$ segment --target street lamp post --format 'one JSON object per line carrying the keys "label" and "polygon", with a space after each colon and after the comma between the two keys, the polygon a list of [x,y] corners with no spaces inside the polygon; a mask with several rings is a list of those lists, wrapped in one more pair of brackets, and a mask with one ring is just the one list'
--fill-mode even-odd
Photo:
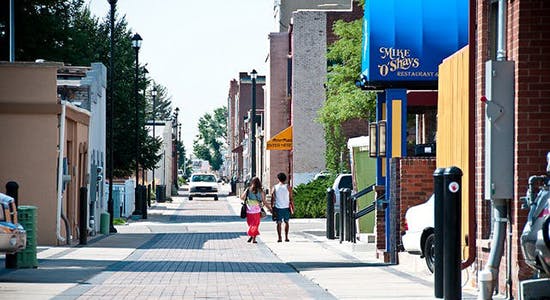
{"label": "street lamp post", "polygon": [[[156,139],[155,125],[156,121],[156,102],[157,90],[156,86],[154,86],[151,92],[151,93],[153,100],[153,106],[152,110],[153,120],[153,128],[152,130],[153,134],[153,138]],[[155,170],[156,162],[154,166],[153,165],[152,176],[152,190],[155,191],[156,191],[155,186]]]}
{"label": "street lamp post", "polygon": [[110,87],[109,94],[109,111],[108,144],[109,149],[108,154],[108,163],[109,161],[108,176],[109,183],[108,192],[108,202],[109,224],[109,229],[110,233],[116,233],[117,231],[113,224],[114,212],[113,189],[113,184],[114,152],[113,145],[114,101],[114,88],[115,90],[114,81],[114,23],[116,6],[117,0],[109,0],[110,6],[110,37],[109,80]]}
{"label": "street lamp post", "polygon": [[139,106],[138,91],[139,69],[139,50],[141,46],[142,40],[141,36],[137,32],[131,39],[133,47],[135,51],[135,74],[134,87],[135,109],[135,161],[136,164],[135,169],[136,182],[135,195],[135,206],[134,215],[141,215],[141,201],[138,200],[142,197],[139,191],[140,188],[139,183],[139,163],[140,159],[139,130]]}
{"label": "street lamp post", "polygon": [[173,176],[174,184],[177,190],[179,188],[178,179],[178,120],[179,108],[177,107],[175,108],[174,119],[175,123],[174,130],[175,128],[174,141],[174,153],[173,157],[174,159],[173,166]]}
{"label": "street lamp post", "polygon": [[[143,98],[145,102],[146,100],[147,80],[147,74],[149,73],[147,69],[147,68],[144,67],[143,70],[143,77],[145,85],[143,91]],[[146,178],[145,180],[146,174],[145,169],[143,169],[142,172],[142,184],[145,188],[146,186]],[[143,129],[146,130],[145,125],[145,106],[143,110],[143,115],[144,125]],[[140,119],[141,121],[141,116]]]}
{"label": "street lamp post", "polygon": [[255,122],[256,116],[256,84],[257,72],[254,68],[251,73],[252,85],[252,109],[250,127],[251,125],[251,136],[250,140],[251,146],[251,178],[255,177],[256,173],[256,144],[255,140],[256,130]]}

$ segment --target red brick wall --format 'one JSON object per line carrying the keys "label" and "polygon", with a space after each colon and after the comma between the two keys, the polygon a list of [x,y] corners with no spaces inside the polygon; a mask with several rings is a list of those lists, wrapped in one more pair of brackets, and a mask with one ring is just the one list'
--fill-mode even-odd
{"label": "red brick wall", "polygon": [[[425,202],[433,192],[433,173],[435,170],[435,158],[408,157],[406,158],[392,158],[392,177],[391,196],[395,201],[395,208],[398,213],[400,226],[396,228],[397,242],[401,245],[401,233],[404,229],[404,217],[407,209],[412,206]],[[385,225],[384,210],[376,210],[376,241],[377,249],[381,250],[385,250]]]}
{"label": "red brick wall", "polygon": [[[550,91],[550,1],[517,0],[508,2],[507,21],[507,59],[515,61],[515,103],[516,107],[515,124],[514,192],[514,199],[512,199],[512,228],[513,232],[512,259],[513,288],[516,295],[519,280],[530,277],[532,272],[525,264],[520,249],[519,237],[526,221],[527,211],[520,209],[519,197],[525,194],[528,177],[535,174],[543,174],[545,165],[545,153],[550,150],[550,121],[550,102],[547,95]],[[484,159],[483,148],[485,111],[481,104],[476,101],[476,173],[475,180],[476,208],[478,228],[477,235],[477,270],[482,269],[486,263],[489,250],[482,248],[489,229],[489,213],[487,201],[483,200],[483,169]],[[489,57],[489,50],[495,46],[489,44],[489,36],[490,26],[488,25],[490,0],[477,1],[477,20],[476,71],[475,75],[476,99],[484,95],[485,75],[485,62]],[[505,278],[506,262],[504,258],[501,262],[499,291],[503,293],[505,286]]]}
{"label": "red brick wall", "polygon": [[550,150],[550,109],[550,103],[548,95],[550,91],[550,1],[530,1],[522,0],[510,4],[508,15],[510,19],[510,34],[508,38],[510,59],[516,61],[516,135],[515,164],[515,181],[516,193],[513,205],[512,217],[515,222],[513,229],[513,258],[517,258],[520,267],[518,271],[519,279],[524,279],[530,277],[531,271],[525,264],[520,250],[519,237],[527,218],[527,211],[520,209],[519,197],[525,194],[527,181],[530,175],[545,173],[545,153]]}
{"label": "red brick wall", "polygon": [[401,232],[404,230],[405,214],[408,208],[426,202],[433,192],[433,173],[436,168],[435,158],[402,158],[400,161],[400,199],[400,223]]}

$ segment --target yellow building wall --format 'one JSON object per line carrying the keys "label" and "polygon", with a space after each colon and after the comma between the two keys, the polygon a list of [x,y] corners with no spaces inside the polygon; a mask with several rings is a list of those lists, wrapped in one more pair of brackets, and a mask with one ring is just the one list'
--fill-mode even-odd
{"label": "yellow building wall", "polygon": [[465,237],[468,232],[468,226],[469,208],[468,197],[470,188],[468,184],[470,176],[474,176],[474,174],[469,174],[469,164],[474,162],[469,161],[470,142],[469,129],[474,124],[469,124],[469,54],[468,45],[443,61],[439,68],[438,93],[438,106],[437,129],[436,139],[437,143],[436,152],[436,164],[437,168],[444,168],[452,166],[458,167],[463,171],[462,184],[462,231],[463,258],[466,259],[468,253],[465,241]]}

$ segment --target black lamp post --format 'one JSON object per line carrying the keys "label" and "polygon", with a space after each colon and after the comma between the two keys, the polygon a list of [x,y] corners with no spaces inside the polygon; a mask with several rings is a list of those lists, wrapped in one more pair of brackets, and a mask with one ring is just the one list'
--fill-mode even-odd
{"label": "black lamp post", "polygon": [[109,0],[110,6],[110,38],[109,81],[110,86],[109,95],[109,107],[110,109],[108,119],[109,117],[108,128],[108,145],[109,149],[108,154],[108,165],[109,163],[108,174],[109,185],[108,190],[108,212],[110,216],[109,227],[110,233],[116,233],[117,231],[113,224],[114,212],[113,189],[113,177],[114,159],[113,138],[114,106],[114,88],[115,90],[114,81],[114,33],[115,13],[117,0]]}
{"label": "black lamp post", "polygon": [[[153,138],[156,139],[155,125],[156,121],[156,102],[157,90],[156,86],[154,86],[151,92],[151,95],[153,99],[153,106],[152,110],[153,118]],[[155,191],[155,165],[153,166],[152,175],[152,190]]]}
{"label": "black lamp post", "polygon": [[252,85],[252,109],[250,127],[251,125],[251,136],[250,140],[251,146],[251,178],[255,177],[256,173],[256,144],[255,140],[256,130],[255,122],[256,116],[256,84],[257,72],[254,68],[251,73]]}
{"label": "black lamp post", "polygon": [[175,108],[174,119],[175,124],[174,129],[175,129],[174,140],[174,152],[173,159],[174,157],[173,167],[174,165],[173,172],[173,176],[174,184],[177,190],[179,188],[178,179],[178,120],[179,108],[177,107]]}
{"label": "black lamp post", "polygon": [[[147,69],[147,68],[144,67],[142,72],[145,85],[143,91],[143,97],[144,101],[146,99],[147,81],[147,74],[149,73]],[[146,179],[145,181],[146,173],[144,168],[142,171],[142,184],[145,188],[146,186]],[[143,118],[140,117],[140,121],[142,119],[144,120],[143,125],[144,123],[143,129],[146,130],[145,125],[145,108],[144,106],[143,113]]]}
{"label": "black lamp post", "polygon": [[139,134],[139,107],[138,90],[139,68],[139,50],[141,46],[142,40],[141,36],[137,32],[131,39],[133,47],[135,51],[135,76],[134,87],[135,109],[135,152],[135,174],[136,178],[135,199],[135,206],[134,215],[141,215],[141,205],[139,188],[139,159],[140,155]]}

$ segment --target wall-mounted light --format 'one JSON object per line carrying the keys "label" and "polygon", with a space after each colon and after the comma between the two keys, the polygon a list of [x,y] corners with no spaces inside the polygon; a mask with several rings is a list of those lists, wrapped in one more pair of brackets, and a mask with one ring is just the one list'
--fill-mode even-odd
{"label": "wall-mounted light", "polygon": [[373,122],[369,124],[369,156],[372,157],[377,157],[378,151],[378,139],[377,135],[378,131],[377,127],[378,127],[376,122]]}
{"label": "wall-mounted light", "polygon": [[378,144],[379,148],[378,155],[381,157],[386,157],[386,127],[387,123],[386,120],[382,120],[378,122]]}

